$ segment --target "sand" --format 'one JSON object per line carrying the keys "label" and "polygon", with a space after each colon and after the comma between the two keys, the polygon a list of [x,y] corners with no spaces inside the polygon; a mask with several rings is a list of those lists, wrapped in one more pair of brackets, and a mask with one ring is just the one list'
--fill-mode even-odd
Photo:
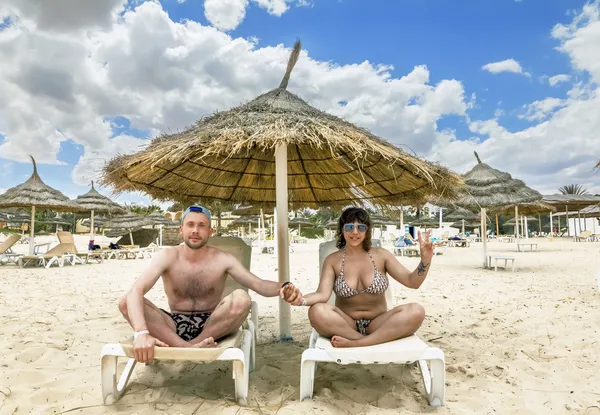
{"label": "sand", "polygon": [[[393,282],[396,304],[415,301],[425,306],[428,315],[418,333],[423,340],[444,350],[447,364],[446,406],[431,409],[425,398],[418,369],[413,365],[340,366],[335,364],[319,364],[313,399],[299,403],[299,363],[310,334],[306,308],[292,308],[293,342],[278,343],[277,299],[252,295],[259,305],[259,339],[256,370],[250,375],[249,405],[242,409],[235,403],[230,363],[218,362],[207,365],[160,363],[149,366],[137,365],[125,395],[113,406],[102,406],[100,382],[100,351],[103,344],[127,340],[132,332],[117,310],[117,301],[151,260],[111,260],[104,263],[47,269],[21,269],[15,266],[0,267],[0,414],[112,413],[235,414],[423,413],[446,414],[600,414],[600,366],[598,356],[600,348],[600,293],[596,276],[600,271],[600,243],[575,243],[566,238],[552,240],[538,239],[540,253],[518,253],[514,244],[490,243],[490,251],[516,256],[516,272],[482,270],[481,243],[467,248],[449,248],[443,255],[435,257],[428,278],[419,290],[409,290]],[[308,293],[318,284],[318,244],[298,244],[290,256],[292,281]],[[252,271],[263,278],[276,280],[276,258],[253,250]],[[147,297],[162,307],[167,305],[159,282]],[[406,267],[415,268],[418,258],[399,258]],[[85,236],[77,236],[78,245],[85,246]],[[26,251],[26,246],[20,245],[17,250]]]}

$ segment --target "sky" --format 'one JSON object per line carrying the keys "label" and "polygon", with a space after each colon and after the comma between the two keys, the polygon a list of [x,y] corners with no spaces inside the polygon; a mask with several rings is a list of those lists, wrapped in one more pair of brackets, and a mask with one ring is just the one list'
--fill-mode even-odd
{"label": "sky", "polygon": [[[509,173],[544,194],[554,194],[561,185],[580,184],[593,193],[600,193],[600,172],[592,170],[600,154],[600,1],[560,0],[404,1],[365,0],[56,0],[48,3],[35,0],[2,0],[0,10],[0,193],[28,179],[32,170],[29,155],[35,157],[43,181],[73,198],[88,191],[90,180],[98,180],[103,165],[113,157],[142,149],[155,136],[185,129],[202,116],[238,105],[278,86],[285,69],[291,47],[298,38],[302,41],[302,54],[287,88],[317,108],[347,119],[411,153],[463,173],[475,166],[474,150],[490,166]],[[124,193],[116,201],[148,204],[152,200],[140,193]],[[110,196],[110,189],[99,190]]]}

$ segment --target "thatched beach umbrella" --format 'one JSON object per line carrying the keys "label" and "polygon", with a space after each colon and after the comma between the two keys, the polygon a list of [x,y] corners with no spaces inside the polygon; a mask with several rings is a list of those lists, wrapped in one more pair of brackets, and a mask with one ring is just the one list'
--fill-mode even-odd
{"label": "thatched beach umbrella", "polygon": [[[460,208],[455,209],[446,215],[445,218],[448,221],[458,221],[454,223],[453,222],[452,227],[461,227],[463,235],[465,232],[465,223],[473,221],[479,219],[478,215],[468,210],[458,207]],[[462,225],[455,226],[458,222]]]}
{"label": "thatched beach umbrella", "polygon": [[94,217],[95,213],[123,213],[125,209],[105,196],[99,193],[94,187],[93,180],[91,183],[91,189],[86,193],[77,197],[74,202],[78,205],[85,211],[90,213],[90,240],[94,240],[94,228],[95,230]]}
{"label": "thatched beach umbrella", "polygon": [[153,227],[159,225],[159,230],[158,245],[162,247],[163,233],[163,227],[173,228],[179,226],[179,223],[169,219],[164,216],[159,212],[153,212],[146,216],[150,220]]}
{"label": "thatched beach umbrella", "polygon": [[132,231],[136,230],[145,226],[151,225],[152,221],[146,216],[139,215],[132,212],[126,212],[125,214],[113,217],[112,219],[105,223],[105,228],[108,228],[112,230],[117,229],[127,230],[129,234],[130,238],[130,242],[133,246],[134,243],[132,233]]}
{"label": "thatched beach umbrella", "polygon": [[475,151],[475,156],[478,162],[470,171],[463,175],[466,186],[459,190],[459,196],[451,202],[452,205],[475,211],[480,210],[484,259],[484,268],[488,268],[487,254],[486,210],[497,210],[512,206],[540,201],[543,197],[540,193],[526,186],[524,182],[514,178],[508,173],[497,170],[482,162]]}
{"label": "thatched beach umbrella", "polygon": [[34,236],[35,214],[36,208],[47,209],[55,211],[59,211],[78,212],[82,209],[61,192],[45,184],[38,174],[36,164],[34,158],[30,156],[33,163],[33,172],[30,178],[25,182],[15,187],[8,189],[4,194],[0,195],[0,208],[7,208],[18,207],[20,208],[31,207],[31,214],[30,231],[31,239],[29,243],[29,254],[32,255],[34,248]]}
{"label": "thatched beach umbrella", "polygon": [[[431,195],[451,194],[461,183],[460,177],[446,169],[409,154],[367,131],[339,118],[316,109],[286,89],[293,68],[300,54],[300,42],[295,43],[286,72],[278,88],[272,90],[243,105],[202,119],[185,131],[157,139],[138,153],[113,159],[104,167],[103,183],[114,186],[116,191],[141,190],[160,200],[175,200],[184,202],[211,199],[256,205],[276,204],[278,270],[280,283],[289,281],[288,202],[296,208],[356,204],[369,200],[374,204],[398,204],[402,200],[422,200]],[[280,300],[280,338],[291,339],[290,305]]]}
{"label": "thatched beach umbrella", "polygon": [[[102,215],[99,215],[94,217],[94,227],[101,228],[103,227],[105,223],[110,219]],[[87,218],[82,220],[81,224],[85,226],[90,227],[91,223],[91,218]]]}

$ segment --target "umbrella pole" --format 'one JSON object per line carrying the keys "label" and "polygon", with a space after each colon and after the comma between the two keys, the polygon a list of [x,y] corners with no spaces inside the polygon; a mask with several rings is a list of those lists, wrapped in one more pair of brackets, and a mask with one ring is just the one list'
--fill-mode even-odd
{"label": "umbrella pole", "polygon": [[94,210],[91,210],[90,227],[90,241],[94,239]]}
{"label": "umbrella pole", "polygon": [[525,235],[525,238],[527,241],[528,237],[528,217],[524,216],[526,217],[523,217],[523,227]]}
{"label": "umbrella pole", "polygon": [[487,246],[486,227],[486,209],[482,207],[481,212],[481,218],[482,240],[483,244],[484,260],[484,269],[489,267],[488,266]]}
{"label": "umbrella pole", "polygon": [[129,230],[130,242],[131,245],[134,245],[134,243],[131,230]]}
{"label": "umbrella pole", "polygon": [[30,228],[31,226],[30,232],[29,251],[29,255],[33,255],[34,251],[34,236],[35,216],[35,206],[32,206]]}
{"label": "umbrella pole", "polygon": [[465,221],[466,220],[462,219],[462,235],[465,235]]}
{"label": "umbrella pole", "polygon": [[516,235],[515,236],[518,243],[519,235],[519,229],[518,212],[518,206],[515,206],[515,231]]}
{"label": "umbrella pole", "polygon": [[163,224],[159,225],[159,247],[162,247],[163,243]]}
{"label": "umbrella pole", "polygon": [[[287,144],[282,144],[277,147],[275,152],[276,168],[276,211],[277,233],[277,249],[278,271],[279,283],[282,284],[289,281],[289,249],[288,226],[288,207]],[[292,340],[291,331],[291,309],[288,303],[279,298],[280,340],[285,341]]]}
{"label": "umbrella pole", "polygon": [[405,233],[404,224],[403,206],[401,206],[400,217],[400,236],[404,237]]}
{"label": "umbrella pole", "polygon": [[[567,232],[567,236],[570,237],[570,231],[569,220],[568,209],[568,205],[565,205],[566,221]],[[560,233],[560,230],[559,231]]]}
{"label": "umbrella pole", "polygon": [[495,215],[496,223],[496,236],[499,236],[500,235],[499,228],[499,221],[498,214]]}
{"label": "umbrella pole", "polygon": [[553,235],[553,213],[554,212],[550,211],[550,230],[549,232],[552,237]]}
{"label": "umbrella pole", "polygon": [[542,229],[541,214],[538,214],[538,233],[541,234]]}

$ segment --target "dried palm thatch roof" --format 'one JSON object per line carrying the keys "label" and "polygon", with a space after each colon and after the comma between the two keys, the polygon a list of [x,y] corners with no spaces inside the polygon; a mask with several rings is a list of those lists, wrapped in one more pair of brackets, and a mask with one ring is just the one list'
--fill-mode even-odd
{"label": "dried palm thatch roof", "polygon": [[153,212],[146,216],[150,221],[152,225],[162,225],[166,227],[178,227],[179,223],[169,219],[165,217],[159,212]]}
{"label": "dried palm thatch roof", "polygon": [[314,224],[308,220],[303,218],[294,218],[290,220],[289,219],[288,226],[291,228],[296,228],[300,227],[305,228],[310,228],[314,227]]}
{"label": "dried palm thatch roof", "polygon": [[117,229],[126,229],[131,230],[140,228],[144,226],[152,225],[152,220],[145,216],[139,215],[132,212],[126,212],[125,214],[114,217],[104,224],[104,228]]}
{"label": "dried palm thatch roof", "polygon": [[[556,212],[557,209],[552,205],[543,201],[536,201],[536,202],[518,205],[518,215],[528,215],[547,214],[550,212]],[[497,210],[493,210],[495,214],[510,216],[515,214],[514,207],[508,207]]]}
{"label": "dried palm thatch roof", "polygon": [[478,211],[483,208],[492,210],[507,207],[541,201],[542,195],[537,191],[526,186],[525,182],[514,178],[508,173],[497,170],[482,162],[477,153],[474,153],[478,163],[469,171],[462,176],[466,187],[461,188],[458,193],[458,197],[451,201],[446,201],[439,199],[431,202],[438,205],[463,207],[472,211]]}
{"label": "dried palm thatch roof", "polygon": [[359,204],[368,199],[377,205],[422,200],[431,195],[444,195],[450,198],[461,183],[460,177],[444,167],[413,156],[347,121],[317,109],[286,89],[293,68],[299,56],[301,46],[299,40],[294,47],[283,79],[279,87],[268,92],[243,105],[201,119],[194,125],[182,132],[154,139],[148,147],[132,155],[122,155],[113,159],[104,167],[102,183],[114,187],[115,191],[142,191],[159,200],[174,200],[186,203],[209,199],[264,205],[276,203],[275,150],[281,144],[287,144],[288,201],[295,208]]}
{"label": "dried palm thatch roof", "polygon": [[[97,227],[103,227],[104,224],[109,220],[107,217],[100,215],[94,217],[94,226]],[[87,218],[82,220],[82,225],[86,226],[90,226],[90,222],[91,222],[90,218]]]}
{"label": "dried palm thatch roof", "polygon": [[479,220],[480,216],[473,212],[459,207],[456,209],[445,215],[441,218],[445,221],[456,221],[465,220],[472,221]]}
{"label": "dried palm thatch roof", "polygon": [[91,183],[91,189],[86,193],[77,197],[74,202],[86,211],[93,211],[97,213],[121,213],[125,211],[125,209],[105,196],[99,193],[94,187],[93,180]]}
{"label": "dried palm thatch roof", "polygon": [[0,207],[4,208],[17,207],[28,207],[35,206],[36,208],[47,209],[55,211],[72,211],[73,213],[82,209],[61,192],[45,184],[38,174],[35,159],[30,156],[33,163],[33,172],[30,178],[23,183],[15,187],[8,189],[4,194],[0,195]]}
{"label": "dried palm thatch roof", "polygon": [[[481,225],[481,223],[476,221],[469,221],[465,220],[464,223],[464,227],[470,229],[475,228],[479,228]],[[462,228],[463,226],[463,222],[464,221],[460,220],[451,224],[450,226],[456,228]]]}
{"label": "dried palm thatch roof", "polygon": [[410,225],[423,227],[425,226],[429,227],[433,226],[438,227],[439,225],[439,219],[428,217],[421,217],[423,218],[418,218],[408,222]]}
{"label": "dried palm thatch roof", "polygon": [[231,214],[237,216],[253,216],[260,215],[262,208],[263,216],[268,217],[274,216],[272,214],[274,206],[268,206],[262,205],[260,206],[245,206],[239,207],[231,211]]}
{"label": "dried palm thatch roof", "polygon": [[543,201],[553,206],[560,211],[564,212],[567,209],[571,211],[576,211],[584,208],[585,207],[600,204],[600,196],[586,195],[562,194],[557,194],[553,195],[543,195]]}

